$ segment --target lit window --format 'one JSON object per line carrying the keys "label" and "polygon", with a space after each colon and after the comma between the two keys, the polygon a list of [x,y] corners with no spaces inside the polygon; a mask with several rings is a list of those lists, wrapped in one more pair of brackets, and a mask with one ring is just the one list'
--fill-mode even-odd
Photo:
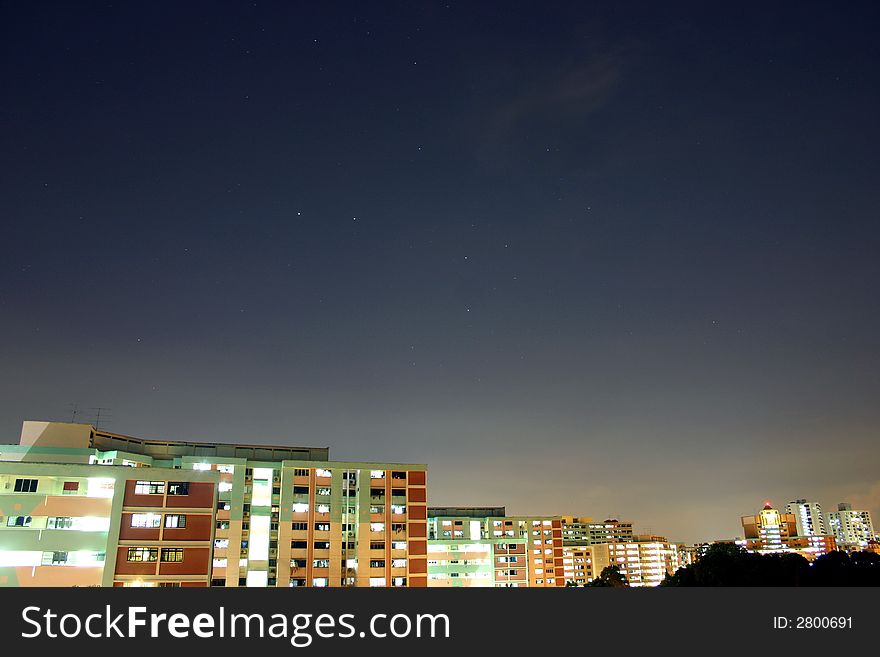
{"label": "lit window", "polygon": [[172,495],[183,496],[188,495],[189,482],[169,482],[168,487],[168,495]]}
{"label": "lit window", "polygon": [[142,528],[157,528],[160,526],[161,518],[160,514],[152,513],[134,513],[131,517],[131,527]]}
{"label": "lit window", "polygon": [[137,548],[128,548],[127,553],[127,560],[130,562],[155,562],[158,558],[158,548],[153,548],[139,547]]}
{"label": "lit window", "polygon": [[160,495],[165,493],[165,481],[137,481],[135,487],[135,495]]}
{"label": "lit window", "polygon": [[171,562],[178,563],[184,561],[184,552],[183,548],[161,548],[161,562]]}
{"label": "lit window", "polygon": [[186,528],[186,515],[174,515],[166,515],[164,524],[165,528]]}

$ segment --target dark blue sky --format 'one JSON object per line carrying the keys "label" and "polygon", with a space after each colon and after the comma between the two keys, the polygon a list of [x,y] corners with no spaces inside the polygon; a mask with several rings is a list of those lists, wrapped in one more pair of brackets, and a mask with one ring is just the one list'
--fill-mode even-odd
{"label": "dark blue sky", "polygon": [[2,3],[0,150],[0,430],[14,443],[22,419],[69,419],[68,405],[112,407],[109,429],[138,436],[329,445],[334,459],[427,462],[433,504],[506,504],[510,512],[624,516],[642,528],[688,540],[731,537],[764,500],[817,499],[830,508],[844,498],[880,514],[878,245],[880,87],[877,3],[586,3],[582,2],[232,3]]}

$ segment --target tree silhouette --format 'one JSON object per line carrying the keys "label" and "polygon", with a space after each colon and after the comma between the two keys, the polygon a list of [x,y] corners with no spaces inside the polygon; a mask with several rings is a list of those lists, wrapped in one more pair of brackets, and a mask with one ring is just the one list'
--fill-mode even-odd
{"label": "tree silhouette", "polygon": [[621,573],[620,568],[616,565],[611,565],[604,568],[598,578],[589,583],[584,585],[588,587],[606,587],[619,588],[628,587],[629,584],[625,575]]}
{"label": "tree silhouette", "polygon": [[734,544],[712,544],[705,555],[693,564],[679,569],[673,574],[666,577],[660,586],[880,586],[880,555],[867,552],[858,552],[851,555],[841,551],[832,552],[818,557],[812,564],[803,557],[793,553],[762,555],[747,552]]}

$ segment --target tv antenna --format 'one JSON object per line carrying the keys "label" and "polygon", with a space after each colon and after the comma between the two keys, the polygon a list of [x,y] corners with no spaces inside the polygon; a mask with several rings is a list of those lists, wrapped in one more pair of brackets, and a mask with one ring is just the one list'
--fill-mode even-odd
{"label": "tv antenna", "polygon": [[95,412],[95,428],[100,430],[100,424],[102,417],[106,422],[111,416],[110,411],[112,410],[108,407],[92,407],[90,410]]}
{"label": "tv antenna", "polygon": [[79,411],[78,403],[73,403],[68,404],[71,414],[71,418],[70,422],[75,424],[77,415],[78,415]]}

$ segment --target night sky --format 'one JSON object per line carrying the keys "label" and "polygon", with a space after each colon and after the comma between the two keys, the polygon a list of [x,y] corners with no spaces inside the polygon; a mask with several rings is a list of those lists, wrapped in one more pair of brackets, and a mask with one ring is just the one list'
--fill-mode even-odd
{"label": "night sky", "polygon": [[507,506],[508,512],[631,518],[639,529],[689,541],[740,536],[739,516],[804,496],[832,509],[846,499],[880,517],[880,216],[880,5],[874,3],[320,2],[2,3],[0,119],[0,442],[17,442],[22,419],[70,420],[72,402],[90,422],[98,405],[112,409],[104,428],[141,437],[330,446],[332,459],[428,463],[431,504]]}

